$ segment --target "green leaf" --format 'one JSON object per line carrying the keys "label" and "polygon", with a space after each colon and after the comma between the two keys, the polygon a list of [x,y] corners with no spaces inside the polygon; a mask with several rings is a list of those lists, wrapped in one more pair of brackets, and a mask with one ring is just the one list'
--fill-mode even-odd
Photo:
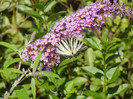
{"label": "green leaf", "polygon": [[[29,5],[30,6],[32,2],[29,0],[20,0],[19,4],[20,2],[20,4]],[[36,1],[38,0],[33,0]]]}
{"label": "green leaf", "polygon": [[78,99],[86,99],[86,97],[82,95],[79,95],[75,98]]}
{"label": "green leaf", "polygon": [[107,34],[103,33],[102,35],[102,39],[105,44],[108,44],[108,39],[109,41]]}
{"label": "green leaf", "polygon": [[0,89],[5,88],[6,88],[6,82],[2,81],[0,83]]}
{"label": "green leaf", "polygon": [[65,65],[73,62],[81,58],[83,56],[79,55],[76,59],[76,57],[74,57],[70,59],[69,58],[62,61],[59,65],[59,67],[61,67]]}
{"label": "green leaf", "polygon": [[32,22],[30,21],[26,21],[22,23],[19,25],[19,28],[24,28],[28,29],[32,27]]}
{"label": "green leaf", "polygon": [[51,90],[55,90],[55,85],[52,85],[51,82],[45,82],[39,86],[37,87],[40,88]]}
{"label": "green leaf", "polygon": [[109,69],[106,73],[107,78],[109,79],[109,83],[111,83],[115,81],[116,81],[120,74],[119,63],[116,64]]}
{"label": "green leaf", "polygon": [[7,68],[6,70],[7,72],[10,71],[8,72],[18,73],[22,74],[23,72],[17,69],[13,68]]}
{"label": "green leaf", "polygon": [[58,97],[53,94],[51,94],[49,95],[50,99],[60,99]]}
{"label": "green leaf", "polygon": [[27,89],[22,88],[24,87],[18,86],[15,88],[15,93],[18,99],[30,99],[26,90]]}
{"label": "green leaf", "polygon": [[75,86],[76,86],[80,87],[88,81],[89,80],[83,77],[77,77],[71,80],[71,81],[67,82],[65,86],[68,86],[72,81],[74,85]]}
{"label": "green leaf", "polygon": [[85,63],[86,61],[87,65],[92,66],[94,65],[95,57],[93,54],[93,52],[92,48],[88,48],[85,53]]}
{"label": "green leaf", "polygon": [[67,67],[67,65],[65,65],[64,66],[57,68],[58,70],[57,72],[59,75],[64,72],[62,71],[65,70]]}
{"label": "green leaf", "polygon": [[80,86],[84,84],[89,80],[83,77],[77,77],[72,80],[75,86]]}
{"label": "green leaf", "polygon": [[9,72],[18,73],[22,74],[23,72],[17,69],[13,68],[6,68],[8,69],[0,70],[0,72]]}
{"label": "green leaf", "polygon": [[4,69],[7,69],[11,64],[16,63],[22,60],[21,58],[17,58],[9,60],[4,63]]}
{"label": "green leaf", "polygon": [[112,17],[107,17],[106,20],[108,25],[111,26],[112,26],[112,19],[113,21]]}
{"label": "green leaf", "polygon": [[87,96],[91,96],[96,99],[103,99],[103,97],[98,93],[94,91],[84,91],[83,94]]}
{"label": "green leaf", "polygon": [[5,70],[0,69],[0,73],[4,71]]}
{"label": "green leaf", "polygon": [[27,6],[23,5],[17,5],[19,6],[15,6],[21,11],[33,11],[33,9]]}
{"label": "green leaf", "polygon": [[59,78],[60,80],[60,77],[56,74],[50,71],[40,71],[45,74],[43,75],[47,77],[50,78],[48,77]]}
{"label": "green leaf", "polygon": [[41,55],[41,51],[40,50],[39,54],[34,62],[33,67],[33,72],[35,72],[38,66],[40,59]]}
{"label": "green leaf", "polygon": [[107,51],[111,52],[112,51],[117,50],[117,47],[118,49],[121,45],[120,41],[121,42],[122,41],[118,38],[113,38],[113,40],[108,43],[107,48],[106,46]]}
{"label": "green leaf", "polygon": [[35,8],[36,8],[42,11],[44,10],[44,6],[40,4],[35,4],[31,6]]}
{"label": "green leaf", "polygon": [[94,37],[90,38],[87,38],[86,40],[87,42],[92,48],[100,50],[102,49],[102,45],[100,44],[101,42],[98,38]]}
{"label": "green leaf", "polygon": [[93,52],[94,56],[98,58],[103,59],[103,55],[101,51],[99,50],[97,50]]}
{"label": "green leaf", "polygon": [[57,90],[58,88],[60,83],[60,79],[57,79],[53,77],[48,77],[52,82],[56,88]]}
{"label": "green leaf", "polygon": [[17,52],[18,52],[18,49],[14,46],[6,42],[0,42],[0,45],[4,46],[13,50]]}
{"label": "green leaf", "polygon": [[34,11],[22,11],[25,12],[27,14],[32,16],[40,20],[40,22],[43,22],[43,20],[40,14]]}
{"label": "green leaf", "polygon": [[36,90],[35,83],[35,79],[33,77],[31,80],[31,86],[33,97],[33,99],[36,99]]}
{"label": "green leaf", "polygon": [[122,46],[120,45],[122,44],[112,44],[112,46],[109,45],[109,48],[106,49],[110,52],[111,52],[115,51]]}
{"label": "green leaf", "polygon": [[59,65],[59,67],[61,67],[67,64],[72,63],[72,59],[68,59],[70,58],[63,60]]}
{"label": "green leaf", "polygon": [[114,96],[118,94],[124,93],[130,86],[129,84],[122,84],[120,85],[110,89],[108,89],[108,92],[107,99],[109,99]]}
{"label": "green leaf", "polygon": [[45,4],[44,8],[44,12],[47,12],[51,10],[53,6],[55,6],[58,2],[54,0],[47,0],[47,2]]}
{"label": "green leaf", "polygon": [[86,72],[102,80],[103,80],[103,75],[104,75],[103,71],[93,66],[87,66],[85,67],[81,67],[81,69],[82,69]]}
{"label": "green leaf", "polygon": [[[9,2],[5,2],[2,4],[0,4],[0,12],[4,11],[5,10],[9,7],[10,3]],[[1,0],[1,2],[2,2],[2,1]]]}
{"label": "green leaf", "polygon": [[60,12],[52,14],[48,17],[47,22],[48,22],[54,19],[60,15],[65,14],[67,12],[65,11],[60,11]]}
{"label": "green leaf", "polygon": [[30,10],[32,9],[28,7],[23,5],[20,5],[16,7],[21,11],[25,13],[38,19],[42,22],[43,22],[43,20],[40,14],[32,10]]}
{"label": "green leaf", "polygon": [[116,32],[118,30],[118,26],[116,24],[115,26],[111,28],[112,32]]}
{"label": "green leaf", "polygon": [[35,4],[38,3],[39,3],[40,0],[34,0]]}
{"label": "green leaf", "polygon": [[72,80],[70,83],[65,85],[65,88],[66,94],[70,94],[75,92],[76,89],[74,88],[74,84]]}
{"label": "green leaf", "polygon": [[119,28],[123,29],[128,28],[129,24],[129,20],[127,18],[123,18],[121,22],[121,27]]}
{"label": "green leaf", "polygon": [[[126,4],[127,6],[128,1],[129,0],[121,0],[117,2],[121,5],[124,4]],[[131,4],[132,4],[132,3],[131,2]]]}
{"label": "green leaf", "polygon": [[113,55],[109,56],[106,60],[105,63],[108,64],[108,62],[113,60],[115,58],[119,56],[120,55]]}
{"label": "green leaf", "polygon": [[[48,77],[52,82],[55,86],[57,89],[59,87],[59,83],[61,79],[58,75],[50,71],[42,71],[43,74],[44,72],[44,76]],[[57,78],[58,78],[58,79],[57,80]]]}
{"label": "green leaf", "polygon": [[90,89],[91,91],[95,91],[95,92],[99,90],[103,84],[100,79],[95,77],[91,77]]}
{"label": "green leaf", "polygon": [[117,25],[119,25],[121,21],[121,17],[120,16],[116,16],[115,20],[114,18],[114,23]]}

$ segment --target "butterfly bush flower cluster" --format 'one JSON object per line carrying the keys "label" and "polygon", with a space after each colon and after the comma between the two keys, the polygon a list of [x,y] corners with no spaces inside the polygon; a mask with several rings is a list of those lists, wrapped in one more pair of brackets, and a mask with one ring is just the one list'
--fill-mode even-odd
{"label": "butterfly bush flower cluster", "polygon": [[124,15],[133,16],[133,13],[132,13],[130,8],[126,9],[124,5],[119,6],[116,0],[114,0],[114,2],[113,4],[108,1],[110,0],[105,0],[102,2],[96,2],[92,4],[88,7],[88,6],[83,9],[76,12],[68,16],[67,16],[60,21],[56,23],[49,33],[48,33],[42,37],[44,38],[36,40],[34,43],[30,44],[29,43],[23,51],[22,49],[23,55],[23,60],[24,62],[29,60],[34,61],[38,55],[40,50],[41,50],[42,54],[41,53],[40,63],[43,63],[43,69],[47,70],[51,70],[52,64],[52,60],[57,66],[60,62],[60,56],[57,55],[56,50],[56,43],[60,41],[61,39],[65,39],[67,37],[71,38],[80,37],[84,38],[84,35],[80,33],[82,32],[80,31],[84,31],[85,28],[89,28],[93,30],[95,28],[96,28],[100,29],[103,23],[104,24],[106,22],[106,18],[109,17],[111,17],[116,14],[117,15]]}
{"label": "butterfly bush flower cluster", "polygon": [[60,64],[60,58],[57,54],[56,52],[56,48],[54,47],[57,42],[60,41],[60,36],[62,35],[58,34],[56,35],[53,33],[48,33],[42,37],[44,38],[42,39],[37,39],[34,43],[30,44],[27,45],[23,51],[22,49],[23,57],[23,61],[25,62],[29,60],[34,61],[35,61],[35,60],[38,55],[40,50],[42,53],[40,58],[40,62],[43,63],[43,68],[46,70],[51,70],[52,62],[52,61],[55,62],[56,66],[59,62]]}

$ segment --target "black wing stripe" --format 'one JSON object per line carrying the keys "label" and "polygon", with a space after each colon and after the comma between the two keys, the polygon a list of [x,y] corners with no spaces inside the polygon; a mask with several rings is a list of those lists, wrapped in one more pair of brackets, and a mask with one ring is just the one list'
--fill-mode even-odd
{"label": "black wing stripe", "polygon": [[69,49],[72,50],[70,44],[69,40],[70,41],[69,37],[68,39],[67,37],[66,41],[69,46]]}
{"label": "black wing stripe", "polygon": [[[63,41],[66,43],[67,41],[64,39],[65,40],[61,40],[60,42],[63,47],[68,51],[70,51],[64,46]],[[69,45],[69,44],[68,43],[68,45]]]}

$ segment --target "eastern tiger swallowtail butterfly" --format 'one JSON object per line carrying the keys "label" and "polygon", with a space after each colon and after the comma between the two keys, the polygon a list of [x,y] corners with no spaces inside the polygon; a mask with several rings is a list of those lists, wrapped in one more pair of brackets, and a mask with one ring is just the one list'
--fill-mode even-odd
{"label": "eastern tiger swallowtail butterfly", "polygon": [[88,48],[84,43],[74,38],[66,38],[68,39],[64,39],[57,43],[56,46],[56,50],[58,55],[60,55],[69,57],[76,56],[79,52],[84,51]]}

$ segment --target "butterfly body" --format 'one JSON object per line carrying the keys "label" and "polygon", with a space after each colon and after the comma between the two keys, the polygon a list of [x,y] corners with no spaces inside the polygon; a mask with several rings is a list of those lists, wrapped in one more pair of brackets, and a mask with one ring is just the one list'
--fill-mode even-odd
{"label": "butterfly body", "polygon": [[68,39],[64,39],[62,40],[56,44],[56,50],[58,55],[61,55],[71,57],[76,55],[80,52],[86,50],[88,47],[82,42],[74,38],[66,38]]}

